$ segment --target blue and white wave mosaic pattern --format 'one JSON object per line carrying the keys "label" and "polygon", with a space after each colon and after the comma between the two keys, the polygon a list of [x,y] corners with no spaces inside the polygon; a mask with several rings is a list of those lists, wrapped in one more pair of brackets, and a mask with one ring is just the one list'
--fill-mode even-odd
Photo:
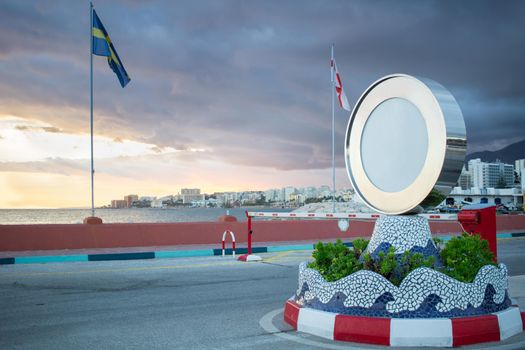
{"label": "blue and white wave mosaic pattern", "polygon": [[327,311],[355,315],[409,318],[428,317],[450,317],[480,315],[503,310],[510,306],[510,300],[507,293],[508,284],[506,266],[502,263],[498,267],[491,265],[483,266],[472,283],[463,283],[432,269],[426,268],[419,268],[413,271],[404,279],[398,288],[382,276],[372,271],[362,270],[337,281],[328,283],[316,270],[307,267],[307,262],[302,262],[299,268],[299,281],[296,300],[306,306]]}
{"label": "blue and white wave mosaic pattern", "polygon": [[394,247],[396,254],[401,254],[415,247],[426,247],[429,240],[437,251],[433,242],[428,221],[426,218],[415,215],[393,216],[382,215],[377,219],[372,236],[366,251],[372,253],[377,251],[380,246],[387,244]]}
{"label": "blue and white wave mosaic pattern", "polygon": [[[399,288],[382,276],[372,271],[362,270],[334,282],[327,282],[316,270],[308,268],[305,261],[299,268],[299,281],[296,300],[308,307],[345,314],[381,317],[409,318],[448,317],[470,316],[486,314],[503,310],[509,307],[511,303],[507,291],[508,287],[507,270],[503,263],[498,266],[488,265],[481,268],[472,283],[464,283],[454,279],[436,270],[428,268],[418,268],[405,277]],[[418,216],[381,216],[376,222],[371,240],[368,245],[367,250],[375,260],[379,253],[393,247],[398,258],[406,251],[422,253],[426,257],[431,255],[436,257],[436,266],[440,267],[439,253],[432,239],[428,220]]]}

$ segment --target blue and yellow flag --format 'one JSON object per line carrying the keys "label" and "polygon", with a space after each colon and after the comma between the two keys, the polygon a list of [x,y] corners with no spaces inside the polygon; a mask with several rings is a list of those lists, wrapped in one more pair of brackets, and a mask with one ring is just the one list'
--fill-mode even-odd
{"label": "blue and yellow flag", "polygon": [[92,54],[107,57],[110,68],[114,71],[118,78],[122,87],[126,86],[130,79],[114,47],[108,34],[94,9],[93,10],[92,37],[93,44],[92,49],[93,50]]}

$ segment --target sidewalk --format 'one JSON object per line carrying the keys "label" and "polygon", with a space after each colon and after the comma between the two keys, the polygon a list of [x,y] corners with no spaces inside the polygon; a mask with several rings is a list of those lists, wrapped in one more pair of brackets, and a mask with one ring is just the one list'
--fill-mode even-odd
{"label": "sidewalk", "polygon": [[[210,245],[188,245],[166,246],[132,247],[64,250],[8,251],[0,252],[0,264],[42,263],[51,262],[84,261],[119,260],[144,259],[167,258],[222,255],[221,241],[216,244]],[[304,241],[260,242],[254,242],[252,248],[252,253],[260,253],[299,250],[312,250],[317,241],[311,240]],[[236,244],[236,255],[247,253],[247,243]],[[227,239],[226,244],[225,254],[232,255],[231,241]],[[336,239],[329,239],[322,242],[336,241]],[[344,242],[350,247],[352,242]]]}
{"label": "sidewalk", "polygon": [[[131,247],[87,249],[59,250],[1,251],[0,254],[0,265],[15,264],[41,263],[62,262],[89,261],[128,260],[206,256],[215,256],[222,255],[221,242],[211,245],[188,245],[166,246]],[[253,253],[277,252],[299,250],[313,250],[317,240],[299,241],[261,242],[254,242],[252,248]],[[516,232],[512,233],[500,233],[496,235],[498,239],[505,238],[524,237],[525,233],[521,232]],[[246,243],[237,244],[235,254],[239,255],[247,253]],[[232,255],[231,241],[227,240],[225,254]],[[448,235],[436,235],[440,238],[446,241],[453,236]],[[344,241],[345,245],[352,246],[353,237],[347,241]],[[323,239],[322,242],[335,242],[335,239]]]}

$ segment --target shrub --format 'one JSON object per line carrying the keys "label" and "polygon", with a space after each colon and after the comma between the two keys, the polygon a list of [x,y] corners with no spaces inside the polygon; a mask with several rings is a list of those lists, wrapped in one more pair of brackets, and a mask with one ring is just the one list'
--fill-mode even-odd
{"label": "shrub", "polygon": [[323,244],[322,242],[318,242],[312,255],[315,260],[308,265],[308,267],[315,269],[324,277],[326,281],[335,281],[351,274],[363,268],[362,264],[359,260],[359,254],[356,254],[357,251],[351,250],[343,244],[341,240],[337,240],[335,244],[331,243]]}
{"label": "shrub", "polygon": [[376,273],[380,274],[394,284],[398,286],[407,275],[414,270],[420,267],[425,267],[434,268],[435,263],[435,259],[432,255],[426,258],[420,253],[411,253],[408,251],[404,252],[399,258],[395,253],[395,247],[390,247],[387,253],[381,252],[377,254],[377,259],[373,260],[369,252],[364,255],[364,269],[376,272]]}
{"label": "shrub", "polygon": [[369,241],[364,239],[358,238],[360,239],[357,239],[352,242],[354,254],[355,255],[359,257],[366,249],[368,245]]}
{"label": "shrub", "polygon": [[486,240],[481,239],[479,235],[469,235],[464,232],[461,236],[453,238],[447,242],[441,253],[441,257],[444,265],[442,272],[453,278],[466,283],[471,283],[482,266],[491,264],[495,265],[493,261],[494,256],[490,249]]}
{"label": "shrub", "polygon": [[442,201],[447,197],[437,190],[437,189],[433,188],[429,194],[427,196],[422,202],[420,205],[425,208],[435,207],[436,206],[442,202]]}
{"label": "shrub", "polygon": [[397,274],[392,281],[395,285],[399,285],[404,278],[411,272],[416,269],[422,267],[435,268],[435,256],[429,256],[426,258],[420,253],[416,253],[404,252],[401,258],[400,268]]}
{"label": "shrub", "polygon": [[393,280],[397,265],[397,260],[394,247],[390,247],[387,253],[379,252],[376,259],[373,259],[370,253],[368,252],[365,254],[363,259],[364,263],[364,269],[368,270],[373,271],[380,274],[389,280]]}
{"label": "shrub", "polygon": [[[411,272],[420,267],[436,268],[434,256],[425,257],[420,253],[405,252],[400,256],[396,255],[394,247],[390,247],[387,252],[379,252],[375,260],[369,252],[364,253],[368,245],[368,241],[363,239],[355,239],[353,243],[353,249],[349,249],[339,240],[335,243],[326,243],[318,242],[312,255],[315,260],[307,266],[316,270],[329,282],[335,281],[363,269],[375,272],[383,276],[395,285],[399,285],[404,278]],[[464,233],[459,237],[455,237],[448,241],[439,253],[444,266],[438,270],[460,281],[469,283],[473,281],[480,268],[486,265],[493,264],[493,255],[488,246],[488,242],[477,236],[472,236]],[[436,239],[434,241],[438,247],[442,246],[442,240]],[[363,257],[360,261],[361,254]]]}
{"label": "shrub", "polygon": [[355,256],[352,252],[349,251],[339,256],[334,259],[332,264],[328,270],[327,277],[326,276],[327,281],[335,281],[347,276],[362,269],[363,268],[362,264]]}

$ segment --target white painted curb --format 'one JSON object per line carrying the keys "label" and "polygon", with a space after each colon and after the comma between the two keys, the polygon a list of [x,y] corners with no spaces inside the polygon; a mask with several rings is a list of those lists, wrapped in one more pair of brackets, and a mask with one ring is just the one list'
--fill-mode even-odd
{"label": "white painted curb", "polygon": [[432,319],[394,319],[391,320],[390,341],[390,346],[425,346],[448,347],[452,347],[452,342],[453,338],[452,331],[452,323],[450,319],[442,319],[438,318]]}
{"label": "white painted curb", "polygon": [[519,308],[513,307],[506,310],[500,312],[494,313],[498,318],[499,327],[500,333],[500,340],[504,340],[512,336],[522,332],[523,328],[521,316]]}
{"label": "white painted curb", "polygon": [[306,308],[302,308],[299,313],[297,325],[297,330],[303,332],[311,334],[328,339],[333,340],[334,336],[335,319],[337,314],[333,313],[327,312]]}

